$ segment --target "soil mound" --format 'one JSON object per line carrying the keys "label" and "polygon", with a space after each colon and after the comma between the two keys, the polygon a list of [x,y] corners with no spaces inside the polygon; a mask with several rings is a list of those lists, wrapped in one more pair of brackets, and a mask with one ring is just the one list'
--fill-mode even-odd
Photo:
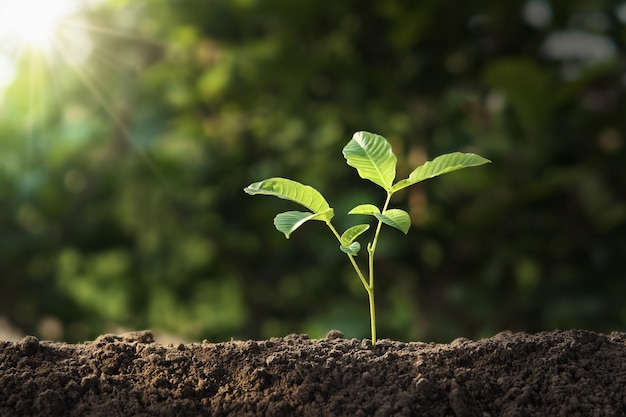
{"label": "soil mound", "polygon": [[367,340],[345,339],[339,331],[331,331],[325,339],[311,340],[306,335],[295,335],[263,341],[238,341],[214,344],[206,342],[165,346],[154,342],[150,331],[101,336],[94,341],[76,345],[39,341],[30,335],[16,343],[0,341],[0,416],[411,416],[495,417],[500,416],[626,416],[626,333],[597,334],[589,331],[573,330],[530,334],[505,332],[484,340],[457,339],[450,344],[406,343],[381,340],[374,349]]}

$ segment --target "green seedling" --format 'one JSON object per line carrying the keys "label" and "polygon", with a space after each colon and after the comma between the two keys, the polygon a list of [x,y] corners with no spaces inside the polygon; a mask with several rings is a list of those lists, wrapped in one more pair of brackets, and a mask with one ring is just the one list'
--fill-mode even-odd
{"label": "green seedling", "polygon": [[370,224],[358,224],[339,234],[331,222],[334,215],[334,211],[324,197],[314,188],[289,179],[276,177],[253,183],[243,190],[250,195],[269,195],[296,202],[307,208],[310,211],[289,211],[278,214],[274,220],[275,227],[288,238],[297,229],[309,220],[324,221],[338,241],[340,250],[346,254],[367,293],[369,301],[372,346],[376,344],[376,323],[374,293],[374,259],[381,229],[384,224],[407,234],[411,225],[410,215],[404,210],[388,207],[393,194],[421,181],[464,168],[482,165],[492,161],[475,154],[458,152],[442,155],[416,168],[407,178],[394,183],[396,172],[396,158],[388,141],[380,135],[362,131],[354,134],[352,138],[342,151],[348,165],[356,169],[361,178],[369,180],[383,188],[387,195],[381,209],[372,204],[361,204],[350,210],[348,214],[371,216],[377,221],[373,238],[366,246],[368,255],[368,273],[367,278],[355,260],[361,246],[357,239],[370,228]]}

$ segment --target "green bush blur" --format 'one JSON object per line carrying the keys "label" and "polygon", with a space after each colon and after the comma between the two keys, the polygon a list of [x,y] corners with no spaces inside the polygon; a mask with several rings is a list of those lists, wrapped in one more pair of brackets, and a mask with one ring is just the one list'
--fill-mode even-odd
{"label": "green bush blur", "polygon": [[478,2],[387,0],[360,1],[220,0],[109,0],[84,11],[83,19],[92,47],[87,58],[79,62],[56,50],[56,60],[25,52],[20,58],[16,77],[0,96],[0,316],[23,332],[68,341],[84,340],[114,329],[152,329],[186,340],[262,339],[296,332],[318,337],[337,327],[348,337],[369,337],[367,295],[328,229],[311,222],[287,240],[271,224],[276,212],[298,208],[289,202],[245,195],[244,186],[273,175],[291,178],[319,189],[335,209],[340,230],[357,223],[345,214],[354,205],[367,202],[381,204],[385,194],[346,165],[340,151],[355,131],[366,130],[386,136],[398,156],[399,178],[429,158],[451,151],[475,152],[494,161],[490,165],[452,173],[408,189],[392,203],[411,212],[413,226],[407,237],[390,228],[383,230],[377,258],[377,305],[380,338],[450,342],[454,337],[487,337],[505,329],[530,331],[575,328],[606,331],[626,329],[626,146],[626,3],[606,1],[488,0]]}

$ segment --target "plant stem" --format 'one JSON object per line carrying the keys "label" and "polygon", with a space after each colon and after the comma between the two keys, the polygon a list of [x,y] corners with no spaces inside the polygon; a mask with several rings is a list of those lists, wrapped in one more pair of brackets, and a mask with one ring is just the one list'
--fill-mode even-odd
{"label": "plant stem", "polygon": [[[379,219],[373,241],[367,245],[369,273],[369,283],[365,278],[361,270],[355,260],[354,255],[348,254],[347,255],[351,263],[363,285],[368,295],[370,313],[371,333],[371,338],[372,346],[375,347],[377,338],[376,331],[376,318],[374,292],[374,257],[380,232],[383,222]],[[340,236],[330,221],[325,222],[341,244],[341,238]],[[387,209],[392,195],[389,191],[381,213],[384,213]]]}
{"label": "plant stem", "polygon": [[[371,339],[372,347],[375,347],[377,338],[376,333],[376,319],[375,308],[374,293],[374,289],[371,285],[369,288],[366,288],[368,295],[370,311],[371,335]],[[370,282],[373,283],[373,282],[370,278]]]}
{"label": "plant stem", "polygon": [[[373,260],[370,255],[370,282],[369,285],[363,274],[361,270],[355,260],[353,255],[347,254],[349,259],[368,295],[370,310],[370,317],[372,337],[372,346],[375,347],[376,336],[375,313],[374,295],[372,271],[373,269]],[[329,221],[327,224],[340,243],[341,243],[341,238],[340,236],[334,227]],[[369,251],[369,243],[368,245],[368,253]]]}
{"label": "plant stem", "polygon": [[[370,314],[372,339],[372,346],[375,347],[376,343],[376,320],[374,296],[374,288],[375,284],[374,275],[374,258],[380,232],[383,222],[379,220],[373,240],[371,244],[368,244],[369,270],[369,285],[365,287],[368,294],[370,309]],[[381,213],[384,213],[387,209],[392,194],[388,191],[387,197],[382,210]]]}
{"label": "plant stem", "polygon": [[[382,220],[379,220],[376,230],[374,238],[370,248],[367,250],[372,254],[372,258],[377,246],[379,234],[383,223]],[[387,210],[392,194],[388,191],[387,197],[382,210],[381,209],[381,213],[383,213]],[[372,276],[373,270],[373,259],[370,259],[370,273]]]}

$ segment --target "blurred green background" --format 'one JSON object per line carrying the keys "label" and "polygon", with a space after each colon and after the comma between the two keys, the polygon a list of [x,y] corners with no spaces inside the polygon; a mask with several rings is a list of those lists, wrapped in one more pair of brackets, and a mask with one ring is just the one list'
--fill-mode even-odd
{"label": "blurred green background", "polygon": [[367,295],[332,235],[321,224],[307,223],[287,241],[271,224],[275,213],[299,207],[276,198],[247,196],[242,189],[252,182],[276,175],[291,178],[318,188],[335,208],[338,230],[358,222],[345,214],[355,204],[384,201],[384,193],[347,166],[340,152],[355,131],[366,130],[386,136],[398,157],[398,178],[406,176],[412,168],[440,154],[457,150],[479,153],[494,163],[454,173],[408,188],[392,205],[409,210],[414,224],[407,237],[391,228],[383,230],[377,258],[377,309],[380,338],[447,342],[457,337],[479,338],[505,329],[530,331],[575,328],[603,331],[626,330],[626,2],[582,0],[474,1],[428,0],[321,1],[317,0],[103,0],[86,4],[58,23],[54,44],[45,49],[16,48],[0,40],[0,174],[0,322],[18,333],[65,341],[86,340],[104,332],[147,328],[183,340],[261,339],[296,332],[318,337],[337,327],[348,337],[369,337]]}

